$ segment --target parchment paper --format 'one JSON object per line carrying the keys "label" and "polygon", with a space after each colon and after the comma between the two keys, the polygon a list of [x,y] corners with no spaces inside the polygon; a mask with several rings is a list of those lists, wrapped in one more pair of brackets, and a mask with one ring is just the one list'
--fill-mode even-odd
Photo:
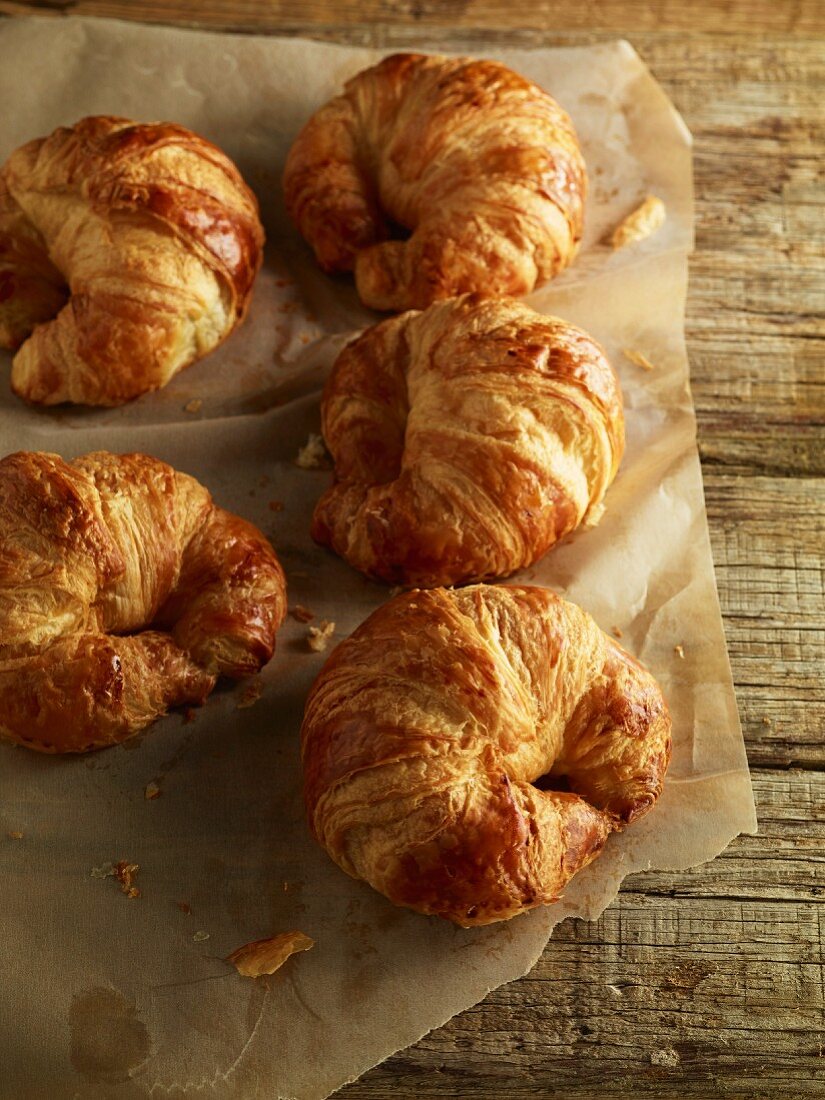
{"label": "parchment paper", "polygon": [[[573,915],[593,919],[611,902],[624,875],[646,868],[681,869],[712,858],[739,832],[755,830],[753,802],[713,578],[683,334],[687,255],[692,245],[691,136],[628,43],[580,49],[494,53],[550,90],[572,114],[583,144],[592,183],[584,249],[574,268],[530,298],[531,305],[581,324],[603,342],[620,374],[627,408],[627,452],[600,526],[581,533],[517,580],[546,584],[584,606],[652,669],[664,688],[674,717],[675,753],[665,791],[655,811],[624,835],[611,838],[604,855],[576,879],[558,904],[500,925],[470,932],[402,911],[339,871],[309,837],[302,814],[298,734],[304,698],[324,659],[306,647],[307,626],[288,620],[254,706],[245,688],[219,690],[189,724],[174,713],[130,745],[77,759],[54,759],[0,745],[0,1096],[5,1097],[321,1097],[533,966],[557,921]],[[318,385],[346,336],[374,319],[358,305],[350,280],[323,277],[284,215],[279,180],[286,150],[303,121],[353,73],[379,54],[306,42],[163,30],[99,20],[11,21],[0,26],[0,154],[90,112],[179,121],[218,143],[235,159],[261,199],[270,244],[248,323],[219,352],[180,375],[164,390],[118,410],[29,410],[8,390],[8,355],[0,365],[0,450],[49,449],[70,457],[90,449],[145,450],[201,478],[221,504],[249,517],[271,535],[288,572],[291,600],[334,622],[340,640],[387,597],[387,589],[366,580],[308,539],[309,517],[330,473],[300,470],[292,460],[318,422]],[[270,979],[244,980],[220,960],[252,938],[296,928],[318,942]],[[598,242],[649,191],[667,203],[667,225],[644,243],[614,254]],[[127,900],[112,878],[92,877],[92,869],[123,858],[139,864],[140,899]],[[649,374],[622,357],[623,347],[644,353],[657,367]],[[160,798],[144,799],[150,781],[161,786]]]}

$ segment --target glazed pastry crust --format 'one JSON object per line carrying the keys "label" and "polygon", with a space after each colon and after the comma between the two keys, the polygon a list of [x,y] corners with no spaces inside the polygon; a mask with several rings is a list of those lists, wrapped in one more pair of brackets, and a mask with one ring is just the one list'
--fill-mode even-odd
{"label": "glazed pastry crust", "polygon": [[310,826],[317,839],[343,871],[370,884],[396,904],[444,917],[464,927],[491,923],[556,900],[571,877],[599,854],[608,836],[648,813],[660,794],[671,753],[671,718],[654,678],[577,607],[542,588],[479,585],[459,590],[412,591],[387,602],[333,652],[313,687],[307,703],[302,732],[305,796]]}
{"label": "glazed pastry crust", "polygon": [[174,374],[218,346],[243,319],[262,258],[264,235],[255,198],[232,163],[219,149],[185,128],[169,123],[143,124],[109,116],[93,116],[19,148],[0,171],[0,346],[19,348],[12,366],[12,389],[27,401],[46,404],[68,402],[115,406],[166,384]]}
{"label": "glazed pastry crust", "polygon": [[622,400],[617,378],[599,345],[577,327],[539,314],[518,302],[469,295],[381,322],[345,348],[336,362],[322,395],[322,434],[335,462],[335,483],[320,500],[313,515],[312,535],[361,571],[389,582],[430,587],[500,577],[535,562],[558,540],[595,514],[617,469],[624,447]]}
{"label": "glazed pastry crust", "polygon": [[[358,292],[365,305],[382,310],[422,309],[435,300],[477,290],[492,295],[523,295],[554,276],[572,261],[581,239],[586,182],[585,167],[571,121],[555,101],[538,86],[494,61],[399,53],[350,79],[343,93],[318,110],[299,135],[290,151],[284,177],[287,208],[326,272],[354,270]],[[411,231],[409,240],[392,240],[392,223]]]}
{"label": "glazed pastry crust", "polygon": [[147,455],[94,452],[67,463],[54,454],[20,451],[0,461],[0,736],[43,752],[80,752],[122,741],[138,732],[172,706],[204,702],[219,676],[241,677],[254,673],[270,659],[286,607],[285,577],[270,544],[252,524],[215,506],[207,490],[194,479]]}

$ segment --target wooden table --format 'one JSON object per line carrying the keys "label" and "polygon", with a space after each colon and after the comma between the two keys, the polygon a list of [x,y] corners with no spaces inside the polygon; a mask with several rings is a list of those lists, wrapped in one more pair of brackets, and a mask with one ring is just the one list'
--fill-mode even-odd
{"label": "wooden table", "polygon": [[562,923],[532,974],[501,989],[341,1092],[347,1100],[387,1097],[692,1097],[825,1097],[823,1049],[823,807],[825,803],[823,567],[825,536],[825,414],[823,181],[816,168],[825,128],[825,6],[815,0],[734,0],[694,3],[659,0],[385,0],[45,0],[29,3],[0,0],[0,14],[73,13],[264,33],[298,34],[389,48],[419,45],[469,51],[483,43],[528,46],[576,44],[623,36],[630,39],[681,111],[696,139],[697,251],[692,259],[687,328],[706,494],[719,591],[755,789],[760,835],[738,839],[716,862],[692,872],[634,875],[598,923]]}

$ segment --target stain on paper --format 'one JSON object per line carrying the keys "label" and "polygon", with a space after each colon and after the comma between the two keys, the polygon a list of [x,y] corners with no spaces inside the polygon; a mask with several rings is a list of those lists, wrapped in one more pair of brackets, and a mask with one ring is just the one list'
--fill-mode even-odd
{"label": "stain on paper", "polygon": [[77,993],[73,998],[69,1014],[69,1024],[71,1036],[70,1058],[75,1070],[89,1082],[113,1084],[130,1080],[146,1061],[150,1052],[151,1044],[146,1026],[138,1016],[135,1003],[112,987],[94,987]]}

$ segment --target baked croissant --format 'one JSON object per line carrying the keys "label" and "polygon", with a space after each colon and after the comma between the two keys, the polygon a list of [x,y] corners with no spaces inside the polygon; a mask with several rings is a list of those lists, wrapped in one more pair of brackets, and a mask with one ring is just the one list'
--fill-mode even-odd
{"label": "baked croissant", "polygon": [[182,127],[168,123],[144,124],[98,115],[18,148],[0,171],[0,346],[18,348],[11,375],[12,390],[27,401],[48,404],[67,402],[115,406],[166,384],[173,375],[220,344],[244,317],[262,257],[264,235],[255,198],[232,163],[217,147]]}
{"label": "baked croissant", "polygon": [[[399,53],[358,74],[304,126],[289,154],[284,175],[286,207],[326,272],[354,271],[358,293],[364,305],[381,310],[421,309],[438,299],[476,290],[492,295],[523,295],[553,277],[573,260],[581,238],[586,187],[585,167],[572,123],[556,102],[541,88],[494,61]],[[396,240],[398,227],[411,231],[408,240]]]}
{"label": "baked croissant", "polygon": [[459,590],[412,591],[394,598],[373,614],[329,657],[308,698],[302,732],[305,796],[311,831],[335,862],[351,876],[364,880],[396,904],[443,917],[465,927],[492,923],[556,900],[570,878],[599,854],[608,836],[649,812],[661,791],[671,752],[671,718],[653,676],[599,629],[587,613],[541,588],[479,585]]}
{"label": "baked croissant", "polygon": [[558,319],[540,315],[516,301],[471,295],[391,318],[370,329],[342,350],[324,390],[321,409],[324,440],[334,459],[336,481],[315,506],[311,534],[363,572],[390,582],[428,587],[503,576],[532,563],[587,517],[594,519],[624,449],[622,401],[618,381],[600,346],[582,331]]}
{"label": "baked croissant", "polygon": [[18,452],[0,461],[0,736],[43,752],[80,752],[120,742],[140,731],[172,706],[204,702],[219,676],[241,677],[254,673],[271,658],[286,602],[284,575],[272,547],[252,524],[215,506],[208,491],[194,479],[145,454],[115,455],[101,450],[68,463],[52,453]]}

